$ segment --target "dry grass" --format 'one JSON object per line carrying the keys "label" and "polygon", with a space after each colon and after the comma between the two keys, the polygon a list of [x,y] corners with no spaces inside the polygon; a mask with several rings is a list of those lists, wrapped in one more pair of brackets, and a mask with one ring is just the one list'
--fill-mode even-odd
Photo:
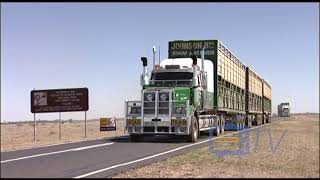
{"label": "dry grass", "polygon": [[[132,169],[114,176],[113,178],[204,178],[226,178],[230,177],[251,178],[292,178],[300,177],[309,178],[307,177],[319,178],[319,115],[302,116],[290,117],[285,121],[273,124],[262,129],[260,136],[258,151],[254,153],[256,133],[250,133],[250,154],[241,156],[230,156],[218,157],[208,151],[208,146],[162,161],[151,164],[140,168]],[[215,150],[229,149],[230,150],[236,150],[238,146],[233,143],[222,143],[214,142]],[[286,129],[287,131],[275,152],[271,152],[268,129],[270,129],[273,146],[274,147]]]}
{"label": "dry grass", "polygon": [[59,140],[59,122],[42,122],[36,124],[36,142],[34,142],[34,132],[33,123],[2,124],[1,125],[1,151],[16,150],[26,148],[39,146],[60,143],[74,141],[79,141],[83,139],[93,139],[107,137],[118,136],[123,135],[123,119],[117,119],[117,131],[100,131],[100,124],[99,120],[93,120],[87,121],[87,138],[85,138],[85,121],[74,121],[70,122],[66,121],[62,124],[61,122],[61,140]]}

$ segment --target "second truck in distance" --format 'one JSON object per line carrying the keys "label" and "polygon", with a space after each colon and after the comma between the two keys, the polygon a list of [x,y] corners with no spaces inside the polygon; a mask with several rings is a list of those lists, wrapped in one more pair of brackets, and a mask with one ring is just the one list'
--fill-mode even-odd
{"label": "second truck in distance", "polygon": [[146,134],[165,134],[185,136],[190,142],[195,142],[199,136],[200,131],[207,131],[212,128],[217,136],[227,130],[239,130],[266,123],[271,122],[271,88],[270,84],[256,73],[249,67],[245,65],[224,45],[218,40],[196,40],[182,41],[169,41],[169,58],[162,60],[160,64],[154,65],[153,69],[149,75],[147,67],[147,57],[141,57],[143,65],[143,73],[141,77],[141,100],[137,101],[125,101],[125,131],[129,133],[132,141],[139,141]]}
{"label": "second truck in distance", "polygon": [[287,101],[286,103],[282,103],[278,105],[278,116],[281,117],[290,117],[290,109],[289,104]]}

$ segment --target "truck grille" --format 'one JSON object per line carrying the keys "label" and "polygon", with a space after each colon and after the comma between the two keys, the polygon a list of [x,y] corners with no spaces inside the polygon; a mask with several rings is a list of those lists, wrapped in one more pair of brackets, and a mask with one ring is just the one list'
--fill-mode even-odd
{"label": "truck grille", "polygon": [[145,101],[143,103],[144,105],[143,111],[144,109],[144,114],[155,114],[155,95],[154,91],[153,93],[148,93],[150,92],[146,93],[143,94],[144,98],[143,100]]}
{"label": "truck grille", "polygon": [[155,115],[155,114],[156,102],[157,104],[157,114],[160,115],[169,115],[169,92],[159,92],[157,97],[156,92],[145,92],[143,96],[144,96],[144,114],[149,115]]}

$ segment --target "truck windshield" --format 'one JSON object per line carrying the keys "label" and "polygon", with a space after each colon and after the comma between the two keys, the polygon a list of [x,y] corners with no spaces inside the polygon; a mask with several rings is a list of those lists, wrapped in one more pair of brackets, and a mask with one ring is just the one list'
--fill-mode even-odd
{"label": "truck windshield", "polygon": [[160,86],[191,86],[192,84],[193,73],[187,72],[159,72],[157,73],[152,73],[151,80],[151,85]]}

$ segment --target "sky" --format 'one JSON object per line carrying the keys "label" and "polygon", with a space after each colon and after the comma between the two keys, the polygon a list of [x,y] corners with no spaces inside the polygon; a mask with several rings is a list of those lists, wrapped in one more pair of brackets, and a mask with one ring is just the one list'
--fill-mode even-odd
{"label": "sky", "polygon": [[[319,112],[319,4],[315,3],[1,3],[1,121],[12,121],[33,120],[30,104],[30,92],[34,89],[50,89],[88,87],[89,91],[89,109],[87,113],[87,119],[106,117],[124,117],[124,100],[140,100],[140,76],[142,72],[142,64],[139,57],[144,56],[148,57],[149,70],[151,70],[153,45],[161,48],[161,59],[167,58],[168,52],[168,41],[177,40],[195,40],[216,39],[220,40],[242,61],[270,83],[272,87],[272,113],[277,113],[277,105],[283,102],[290,102],[291,112]],[[84,112],[66,112],[61,115],[63,119],[84,119]],[[36,115],[36,119],[46,119],[51,120],[60,118],[58,113],[42,113]]]}

